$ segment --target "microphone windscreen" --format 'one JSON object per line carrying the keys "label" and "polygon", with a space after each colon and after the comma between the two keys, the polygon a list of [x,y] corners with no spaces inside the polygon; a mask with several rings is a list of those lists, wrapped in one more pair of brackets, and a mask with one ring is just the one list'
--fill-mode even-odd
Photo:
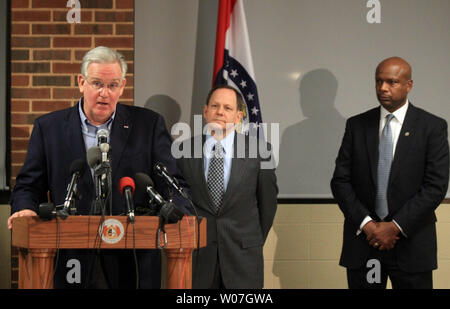
{"label": "microphone windscreen", "polygon": [[134,194],[135,188],[135,184],[134,180],[130,177],[122,177],[119,182],[119,191],[121,194],[125,194],[124,193],[125,188],[130,187],[131,189],[131,193]]}
{"label": "microphone windscreen", "polygon": [[81,159],[76,159],[71,163],[70,170],[70,174],[72,175],[77,172],[82,176],[84,173],[86,165],[85,166],[85,161]]}
{"label": "microphone windscreen", "polygon": [[136,173],[135,176],[136,183],[137,187],[141,190],[141,189],[145,191],[148,186],[152,186],[153,188],[153,182],[152,180],[147,174],[143,173]]}
{"label": "microphone windscreen", "polygon": [[88,149],[87,156],[88,165],[92,168],[94,168],[101,162],[102,158],[102,154],[100,149],[98,146],[94,146]]}
{"label": "microphone windscreen", "polygon": [[109,136],[109,131],[106,129],[102,129],[98,130],[96,135],[97,139],[99,138],[103,138],[107,139]]}

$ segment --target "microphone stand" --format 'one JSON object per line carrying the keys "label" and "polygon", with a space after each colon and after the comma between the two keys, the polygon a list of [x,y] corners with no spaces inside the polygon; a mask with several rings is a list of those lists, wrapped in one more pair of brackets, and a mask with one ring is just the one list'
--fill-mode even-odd
{"label": "microphone stand", "polygon": [[[96,193],[96,198],[94,202],[94,214],[98,215],[100,214],[104,216],[105,215],[106,205],[109,200],[110,208],[110,215],[112,215],[112,206],[111,183],[112,185],[111,176],[111,167],[109,161],[105,161],[100,164],[94,169],[94,178]],[[103,176],[106,175],[106,177]]]}

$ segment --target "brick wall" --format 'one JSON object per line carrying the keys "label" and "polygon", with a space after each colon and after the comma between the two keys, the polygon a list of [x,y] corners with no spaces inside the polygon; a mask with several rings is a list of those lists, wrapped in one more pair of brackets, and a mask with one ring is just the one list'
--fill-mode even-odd
{"label": "brick wall", "polygon": [[[127,86],[120,101],[127,104],[133,104],[134,74],[134,0],[79,0],[81,11],[81,23],[68,23],[66,17],[71,8],[66,8],[67,0],[11,0],[11,147],[11,186],[15,185],[15,177],[23,164],[34,119],[49,112],[70,107],[77,103],[80,95],[77,85],[77,75],[80,71],[81,60],[86,51],[97,46],[107,46],[121,52],[128,61]],[[12,251],[12,287],[17,289],[17,251]]]}

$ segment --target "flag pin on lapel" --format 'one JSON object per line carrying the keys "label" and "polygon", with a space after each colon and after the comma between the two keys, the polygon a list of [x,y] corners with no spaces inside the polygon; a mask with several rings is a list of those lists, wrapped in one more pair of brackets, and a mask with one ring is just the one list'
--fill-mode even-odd
{"label": "flag pin on lapel", "polygon": [[406,132],[405,135],[407,138],[410,134],[410,132]]}

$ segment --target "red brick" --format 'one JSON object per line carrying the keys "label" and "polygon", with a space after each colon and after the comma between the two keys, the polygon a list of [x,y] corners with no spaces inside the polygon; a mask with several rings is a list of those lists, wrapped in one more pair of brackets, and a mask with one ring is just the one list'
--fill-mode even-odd
{"label": "red brick", "polygon": [[87,37],[54,37],[53,40],[53,47],[75,47],[73,48],[80,47],[91,47],[91,38]]}
{"label": "red brick", "polygon": [[115,30],[116,28],[115,34],[118,35],[133,35],[134,33],[134,24],[115,24]]}
{"label": "red brick", "polygon": [[113,28],[112,24],[76,24],[75,27],[75,35],[102,35],[113,34]]}
{"label": "red brick", "polygon": [[24,162],[26,157],[26,152],[13,152],[11,156],[12,165],[13,164],[19,164],[23,165]]}
{"label": "red brick", "polygon": [[12,126],[11,129],[11,137],[14,138],[28,138],[30,137],[30,133],[29,126]]}
{"label": "red brick", "polygon": [[134,63],[127,62],[127,73],[132,74],[134,74]]}
{"label": "red brick", "polygon": [[20,21],[50,21],[50,11],[46,11],[26,10],[12,10],[12,20],[13,22]]}
{"label": "red brick", "polygon": [[28,8],[29,6],[29,0],[15,0],[11,1],[11,8]]}
{"label": "red brick", "polygon": [[22,164],[19,165],[15,164],[11,166],[11,173],[12,175],[10,176],[16,177],[19,173],[22,167]]}
{"label": "red brick", "polygon": [[111,48],[123,48],[130,47],[130,48],[134,46],[134,41],[133,37],[102,37],[98,38],[95,38],[95,45],[98,46],[107,46]]}
{"label": "red brick", "polygon": [[11,72],[16,73],[49,73],[50,71],[50,63],[46,62],[12,62],[11,65]]}
{"label": "red brick", "polygon": [[[32,0],[32,7],[35,8],[66,8],[67,0]],[[67,10],[70,10],[70,8],[67,8]]]}
{"label": "red brick", "polygon": [[90,49],[85,49],[83,50],[75,50],[75,60],[78,61],[82,61],[82,59],[84,56],[89,50]]}
{"label": "red brick", "polygon": [[134,50],[120,50],[119,48],[118,52],[119,52],[125,57],[126,61],[134,61]]}
{"label": "red brick", "polygon": [[52,111],[59,110],[71,107],[71,102],[69,101],[33,101],[32,104],[32,111],[37,112],[48,112]]}
{"label": "red brick", "polygon": [[67,35],[71,33],[71,29],[70,24],[66,23],[64,24],[33,24],[32,27],[32,33],[33,35],[40,34],[38,35],[44,34],[65,35]]}
{"label": "red brick", "polygon": [[30,25],[28,24],[23,24],[13,23],[11,26],[11,34],[14,35],[25,35],[30,33]]}
{"label": "red brick", "polygon": [[27,75],[12,75],[11,78],[11,86],[15,87],[20,86],[28,86],[29,84],[29,76]]}
{"label": "red brick", "polygon": [[33,76],[33,86],[70,86],[71,84],[71,77],[69,76]]}
{"label": "red brick", "polygon": [[81,96],[81,94],[78,88],[53,88],[52,91],[53,95],[53,99],[79,99]]}
{"label": "red brick", "polygon": [[50,89],[48,88],[11,88],[11,98],[17,98],[22,99],[20,98],[40,99],[38,98],[46,99],[50,98]]}
{"label": "red brick", "polygon": [[133,22],[134,20],[134,12],[130,11],[96,11],[95,14],[95,21],[98,22]]}
{"label": "red brick", "polygon": [[[113,0],[80,0],[81,9],[82,8],[107,8],[112,9],[113,7]],[[120,1],[122,0],[118,0]]]}
{"label": "red brick", "polygon": [[12,49],[11,52],[11,59],[12,61],[21,60],[29,60],[30,56],[29,50],[27,49]]}
{"label": "red brick", "polygon": [[133,89],[125,88],[121,97],[121,99],[131,99],[131,101],[134,97],[134,91]]}
{"label": "red brick", "polygon": [[[62,22],[67,22],[67,15],[69,11],[70,10],[58,11],[54,10],[53,13],[53,21]],[[86,10],[82,8],[80,17],[80,21],[81,23],[86,22],[91,22],[92,20],[92,15],[93,17],[92,11],[88,10]]]}
{"label": "red brick", "polygon": [[36,60],[70,60],[71,58],[71,51],[69,50],[34,50],[33,53],[33,59]]}
{"label": "red brick", "polygon": [[13,48],[18,47],[39,48],[46,48],[50,47],[50,37],[34,37],[12,36],[11,41],[11,47]]}
{"label": "red brick", "polygon": [[[12,124],[23,125],[31,125],[33,124],[35,119],[44,114],[40,113],[41,114],[24,113],[11,113],[11,122]],[[15,150],[24,150],[22,149],[12,149]]]}
{"label": "red brick", "polygon": [[27,150],[28,142],[28,140],[22,140],[12,139],[11,142],[11,150],[14,151],[20,151]]}
{"label": "red brick", "polygon": [[81,63],[53,63],[52,66],[52,72],[55,73],[79,73],[81,69]]}
{"label": "red brick", "polygon": [[118,9],[133,9],[134,7],[134,0],[116,0],[116,3],[115,8]]}
{"label": "red brick", "polygon": [[11,112],[27,112],[30,110],[29,105],[30,107],[29,101],[17,100],[12,100],[11,103]]}

